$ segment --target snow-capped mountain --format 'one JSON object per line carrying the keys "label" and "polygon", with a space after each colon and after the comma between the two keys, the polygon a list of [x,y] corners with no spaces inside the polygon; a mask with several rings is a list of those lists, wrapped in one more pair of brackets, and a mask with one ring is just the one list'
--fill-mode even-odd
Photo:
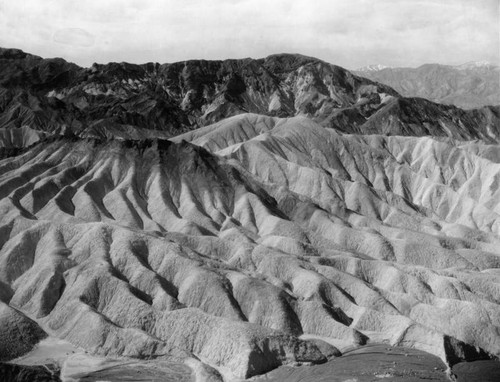
{"label": "snow-capped mountain", "polygon": [[472,61],[459,65],[453,67],[460,70],[468,70],[481,69],[498,68],[498,65],[496,65],[490,62],[486,61]]}
{"label": "snow-capped mountain", "polygon": [[359,68],[354,71],[361,72],[368,72],[379,71],[390,67],[380,64],[372,64],[374,65],[370,65],[360,68]]}

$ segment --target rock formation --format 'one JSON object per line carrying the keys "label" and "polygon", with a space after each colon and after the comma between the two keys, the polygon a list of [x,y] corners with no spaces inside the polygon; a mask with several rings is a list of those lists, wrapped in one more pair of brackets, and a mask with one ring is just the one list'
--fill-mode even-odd
{"label": "rock formation", "polygon": [[[97,356],[180,360],[195,358],[231,378],[247,378],[286,365],[322,363],[346,347],[378,342],[419,349],[436,355],[449,365],[465,360],[500,356],[500,158],[498,114],[481,111],[469,112],[419,99],[403,98],[388,87],[363,80],[338,67],[302,56],[280,55],[260,60],[204,61],[162,65],[112,64],[83,69],[59,60],[45,60],[16,51],[2,51],[3,63],[11,72],[1,82],[10,98],[3,103],[2,158],[0,162],[0,315],[2,341],[0,356],[11,360],[48,335],[62,339]],[[22,338],[7,329],[23,325]]]}
{"label": "rock formation", "polygon": [[62,59],[45,59],[12,49],[0,49],[0,128],[16,128],[27,126],[32,129],[53,133],[69,133],[83,137],[136,139],[171,136],[209,124],[237,114],[254,113],[271,116],[288,117],[303,115],[326,127],[332,127],[348,133],[402,135],[430,135],[498,141],[500,118],[498,107],[464,111],[451,106],[438,105],[416,98],[403,98],[392,88],[355,75],[342,68],[314,58],[297,55],[283,54],[255,60],[251,59],[216,61],[195,60],[169,64],[150,63],[142,65],[123,63],[95,64],[90,68],[81,68]]}

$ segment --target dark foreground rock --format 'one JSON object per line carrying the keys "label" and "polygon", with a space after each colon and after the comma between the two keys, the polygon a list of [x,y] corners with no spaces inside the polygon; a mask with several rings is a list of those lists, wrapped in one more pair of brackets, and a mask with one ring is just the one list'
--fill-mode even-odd
{"label": "dark foreground rock", "polygon": [[474,382],[478,381],[485,382],[495,382],[500,381],[500,361],[496,360],[481,360],[483,361],[462,362],[453,366],[452,371],[458,382]]}
{"label": "dark foreground rock", "polygon": [[332,360],[325,364],[307,368],[301,367],[296,368],[284,367],[275,370],[265,376],[252,379],[256,382],[337,382],[351,381],[362,382],[371,382],[377,380],[399,382],[415,382],[434,381],[449,382],[446,365],[436,357],[413,349],[392,347],[384,345],[372,345],[348,352],[341,357]]}
{"label": "dark foreground rock", "polygon": [[29,366],[4,363],[0,363],[0,381],[7,382],[60,382],[59,373],[58,368],[52,365]]}

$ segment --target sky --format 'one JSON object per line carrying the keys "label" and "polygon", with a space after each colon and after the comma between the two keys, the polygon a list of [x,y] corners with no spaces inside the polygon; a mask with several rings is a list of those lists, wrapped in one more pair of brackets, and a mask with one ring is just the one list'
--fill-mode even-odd
{"label": "sky", "polygon": [[135,63],[156,62],[164,63],[193,59],[259,58],[278,53],[298,53],[319,58],[328,62],[351,69],[373,64],[400,67],[416,67],[425,63],[456,65],[472,61],[488,61],[500,65],[500,0],[198,0],[0,0],[0,46],[19,49],[44,57],[60,57],[83,66],[89,66],[96,62],[101,63],[126,61]]}

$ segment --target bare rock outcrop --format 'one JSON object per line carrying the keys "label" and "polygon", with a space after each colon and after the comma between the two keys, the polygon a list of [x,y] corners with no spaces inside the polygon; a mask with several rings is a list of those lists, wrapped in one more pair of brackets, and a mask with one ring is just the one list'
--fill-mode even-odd
{"label": "bare rock outcrop", "polygon": [[480,139],[491,142],[498,142],[500,117],[497,102],[476,110],[461,110],[456,107],[438,104],[419,98],[404,98],[391,87],[356,75],[343,68],[315,58],[294,54],[271,55],[266,58],[216,61],[195,60],[173,63],[148,63],[140,65],[125,63],[94,64],[89,68],[83,68],[59,58],[45,59],[17,50],[0,48],[0,129],[15,131],[26,127],[51,135],[64,135],[105,139],[119,138],[132,139],[166,138],[218,122],[232,116],[248,113],[277,117],[306,116],[326,127],[334,128],[347,133],[367,134],[448,136],[457,139]]}

